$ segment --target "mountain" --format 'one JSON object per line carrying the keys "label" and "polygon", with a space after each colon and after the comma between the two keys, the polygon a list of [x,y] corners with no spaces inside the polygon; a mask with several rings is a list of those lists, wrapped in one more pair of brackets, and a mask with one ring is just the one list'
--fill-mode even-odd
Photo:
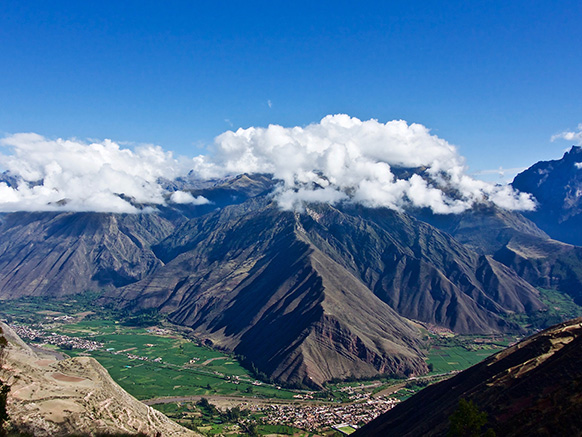
{"label": "mountain", "polygon": [[571,296],[578,305],[582,305],[582,248],[558,241],[551,238],[531,221],[518,212],[504,210],[492,205],[479,205],[462,213],[454,215],[435,215],[425,211],[415,214],[420,218],[453,236],[456,241],[477,252],[488,256],[508,267],[534,287],[558,290]]}
{"label": "mountain", "polygon": [[107,294],[118,305],[135,310],[157,309],[167,314],[172,322],[192,327],[199,336],[209,339],[217,346],[245,356],[262,372],[281,382],[321,385],[332,378],[363,377],[379,373],[416,374],[424,371],[419,333],[406,319],[413,319],[448,327],[464,333],[515,331],[520,328],[505,322],[504,315],[536,311],[543,307],[534,288],[512,271],[492,258],[472,252],[445,233],[404,213],[383,209],[370,209],[348,206],[341,208],[320,204],[309,205],[303,213],[281,211],[269,196],[258,196],[237,205],[232,205],[187,222],[152,249],[165,265],[144,279]]}
{"label": "mountain", "polygon": [[0,299],[15,298],[22,296],[60,296],[95,289],[119,287],[144,278],[162,265],[151,249],[151,245],[171,233],[174,227],[170,221],[156,214],[116,214],[85,212],[57,212],[34,213],[23,212],[4,215],[0,224]]}
{"label": "mountain", "polygon": [[277,182],[267,175],[242,175],[228,179],[204,182],[187,179],[172,182],[176,187],[208,200],[200,205],[172,204],[140,215],[78,212],[12,213],[0,217],[0,298],[11,299],[23,296],[60,296],[90,290],[105,290],[104,301],[135,312],[154,309],[166,314],[172,322],[191,327],[201,337],[220,347],[246,357],[259,371],[280,382],[319,386],[332,378],[367,377],[380,373],[415,374],[424,372],[423,341],[414,321],[443,326],[459,333],[517,332],[522,328],[508,321],[515,314],[534,314],[545,308],[535,287],[542,286],[566,291],[577,298],[581,260],[575,247],[554,241],[524,216],[485,204],[458,215],[431,215],[424,211],[396,211],[384,208],[367,208],[349,203],[334,206],[314,202],[295,212],[281,210],[271,194]]}
{"label": "mountain", "polygon": [[471,402],[481,411],[487,414],[488,420],[483,429],[491,428],[498,436],[551,435],[582,436],[582,398],[579,393],[582,379],[582,319],[576,319],[548,329],[488,358],[480,363],[443,382],[430,386],[376,419],[356,432],[353,436],[445,436],[449,428],[449,419],[458,408],[460,399]]}
{"label": "mountain", "polygon": [[533,221],[553,238],[571,244],[582,246],[582,201],[581,197],[582,189],[582,147],[573,146],[561,159],[557,160],[539,162],[516,176],[511,186],[521,191],[533,194],[538,203],[538,208],[533,212],[524,214]]}
{"label": "mountain", "polygon": [[301,217],[291,212],[281,212],[269,199],[261,198],[228,207],[214,213],[188,222],[155,249],[166,264],[160,272],[109,296],[122,298],[120,304],[130,308],[156,308],[169,314],[172,322],[192,327],[199,335],[212,341],[216,346],[233,351],[248,358],[259,370],[280,381],[310,385],[319,385],[333,377],[370,376],[381,373],[416,374],[427,371],[421,355],[420,331],[379,299],[349,272],[309,242]]}
{"label": "mountain", "polygon": [[4,357],[4,364],[0,372],[0,379],[10,384],[7,405],[11,425],[18,431],[36,436],[54,436],[112,434],[133,434],[142,433],[149,436],[185,437],[199,435],[176,424],[162,414],[132,397],[113,381],[105,369],[94,358],[80,357],[58,360],[52,355],[46,354],[40,350],[34,351],[24,343],[7,325],[0,323],[3,333],[8,342]]}

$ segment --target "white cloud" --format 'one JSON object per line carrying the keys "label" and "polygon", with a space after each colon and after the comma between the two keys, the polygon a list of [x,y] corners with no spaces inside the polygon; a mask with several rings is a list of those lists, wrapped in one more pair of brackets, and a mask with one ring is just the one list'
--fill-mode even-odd
{"label": "white cloud", "polygon": [[[158,183],[160,179],[171,180],[187,173],[192,167],[197,176],[204,179],[247,173],[269,173],[282,182],[274,194],[282,208],[301,210],[305,202],[355,202],[371,207],[386,207],[398,210],[409,206],[429,208],[438,213],[459,213],[477,202],[490,201],[508,209],[532,209],[536,206],[529,195],[517,193],[508,186],[493,185],[467,176],[464,160],[455,147],[430,132],[425,126],[398,120],[383,123],[373,120],[364,121],[341,114],[327,116],[319,122],[303,127],[286,128],[277,125],[228,131],[218,136],[208,154],[195,157],[187,163],[152,145],[129,149],[109,140],[86,143],[75,140],[50,140],[36,134],[16,134],[0,140],[0,144],[13,153],[0,154],[0,167],[8,171],[12,178],[9,183],[0,183],[0,211],[31,210],[57,210],[129,212],[143,211],[138,205],[162,205],[168,202],[198,205],[208,203],[207,199],[182,191],[168,192]],[[409,169],[407,175],[403,174],[403,168]]]}
{"label": "white cloud", "polygon": [[33,210],[63,210],[137,213],[138,209],[132,204],[165,204],[166,193],[158,183],[159,178],[172,179],[187,172],[188,167],[157,146],[142,146],[133,150],[121,148],[117,143],[107,140],[88,144],[75,140],[50,140],[34,133],[20,133],[0,140],[0,145],[12,150],[12,154],[0,154],[0,166],[16,179],[16,186],[9,186],[5,183],[0,183],[0,211]]}
{"label": "white cloud", "polygon": [[210,201],[204,197],[200,196],[194,197],[191,193],[182,191],[176,191],[171,194],[170,199],[171,202],[179,204],[186,204],[201,205],[210,203]]}
{"label": "white cloud", "polygon": [[576,144],[582,146],[582,123],[577,126],[577,132],[571,131],[566,131],[556,134],[551,137],[551,141],[553,142],[559,139],[562,139],[575,142]]}
{"label": "white cloud", "polygon": [[[533,209],[535,205],[529,195],[515,193],[511,188],[492,185],[467,176],[463,157],[459,155],[455,147],[434,135],[425,126],[398,120],[382,123],[375,120],[364,121],[341,114],[326,117],[318,123],[302,127],[286,128],[273,124],[265,128],[251,128],[225,132],[216,138],[211,160],[206,156],[199,156],[193,159],[195,171],[204,178],[244,173],[270,173],[284,182],[275,196],[283,209],[301,209],[302,202],[321,201],[335,203],[348,200],[373,207],[382,206],[397,209],[407,206],[427,207],[438,213],[457,213],[469,208],[473,203],[488,200],[510,209]],[[396,168],[423,169],[430,182],[418,175],[404,178],[396,177]],[[445,194],[455,192],[455,197]]]}

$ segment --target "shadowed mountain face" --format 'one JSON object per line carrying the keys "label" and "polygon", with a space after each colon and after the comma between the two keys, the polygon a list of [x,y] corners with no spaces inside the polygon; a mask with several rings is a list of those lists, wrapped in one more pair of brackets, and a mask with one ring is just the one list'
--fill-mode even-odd
{"label": "shadowed mountain face", "polygon": [[446,234],[405,214],[387,210],[339,209],[324,205],[311,205],[302,214],[281,211],[267,198],[259,197],[189,221],[153,249],[166,265],[143,280],[108,294],[127,308],[142,309],[156,308],[168,314],[173,322],[189,326],[215,344],[245,356],[262,371],[280,381],[320,384],[332,378],[371,376],[376,373],[418,373],[424,370],[424,362],[419,359],[419,335],[402,316],[449,327],[460,332],[496,332],[518,329],[507,324],[501,316],[510,312],[534,311],[542,307],[535,289],[505,266],[489,257],[472,252]]}
{"label": "shadowed mountain face", "polygon": [[485,428],[491,428],[499,435],[507,436],[544,435],[579,436],[582,428],[582,398],[581,394],[582,368],[580,364],[582,357],[582,319],[577,319],[546,330],[517,344],[491,357],[450,379],[427,388],[370,423],[357,432],[354,436],[445,436],[448,431],[450,417],[457,408],[460,398],[470,401],[489,416]]}
{"label": "shadowed mountain face", "polygon": [[582,245],[582,202],[580,194],[582,190],[582,148],[574,146],[559,160],[539,162],[516,176],[512,184],[516,189],[533,194],[538,201],[539,205],[535,212],[525,214],[553,238],[568,243],[576,245]]}
{"label": "shadowed mountain face", "polygon": [[155,249],[168,263],[158,273],[123,289],[121,297],[128,308],[157,308],[168,313],[173,322],[193,327],[198,334],[211,340],[216,345],[246,356],[259,369],[277,380],[308,385],[318,385],[334,377],[371,376],[380,373],[416,374],[427,370],[421,356],[419,334],[417,330],[378,298],[353,275],[310,243],[300,216],[290,212],[281,212],[265,198],[226,208],[219,212],[189,222]]}
{"label": "shadowed mountain face", "polygon": [[59,296],[78,293],[85,290],[118,287],[141,279],[162,265],[149,246],[168,235],[173,229],[173,224],[155,214],[127,215],[96,213],[69,213],[13,213],[4,216],[0,226],[0,298],[14,298],[22,296]]}

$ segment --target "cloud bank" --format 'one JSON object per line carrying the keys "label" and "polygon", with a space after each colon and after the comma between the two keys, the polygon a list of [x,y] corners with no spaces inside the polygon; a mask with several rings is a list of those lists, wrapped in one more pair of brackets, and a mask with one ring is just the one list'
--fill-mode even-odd
{"label": "cloud bank", "polygon": [[[19,133],[0,140],[0,145],[11,150],[13,154],[0,154],[0,166],[9,174],[9,183],[0,181],[0,211],[39,211],[62,210],[128,213],[152,210],[151,205],[164,205],[168,200],[169,195],[159,183],[160,178],[173,179],[187,172],[188,165],[173,158],[171,153],[165,152],[159,147],[151,146],[138,147],[135,151],[122,148],[117,143],[107,140],[88,144],[74,140],[49,140],[34,133]],[[169,200],[178,203],[203,203],[207,199],[195,198],[189,193],[174,192]]]}
{"label": "cloud bank", "polygon": [[172,180],[187,173],[191,169],[200,180],[249,173],[269,173],[281,182],[273,193],[281,208],[301,210],[306,202],[352,202],[371,207],[386,207],[398,210],[409,207],[431,208],[435,213],[459,213],[479,202],[491,202],[508,209],[531,210],[536,205],[529,195],[517,192],[507,185],[493,185],[467,176],[464,160],[455,147],[431,133],[425,126],[398,120],[382,123],[375,120],[364,121],[342,114],[327,116],[319,122],[303,127],[286,128],[277,125],[228,131],[218,136],[208,155],[198,156],[189,161],[178,160],[157,146],[145,146],[130,151],[109,140],[87,144],[74,140],[49,140],[37,134],[16,134],[0,140],[0,145],[11,150],[12,154],[0,154],[0,164],[12,177],[11,181],[0,183],[0,211],[33,210],[62,210],[116,212],[136,212],[145,210],[138,205],[154,206],[169,203],[197,205],[207,203],[207,199],[182,191],[168,192],[158,183],[161,178]]}
{"label": "cloud bank", "polygon": [[[536,206],[530,195],[516,192],[509,186],[492,185],[467,176],[463,157],[459,155],[455,147],[431,133],[425,126],[398,120],[382,123],[375,120],[362,121],[344,114],[327,116],[318,123],[302,127],[285,128],[274,124],[266,128],[251,128],[225,132],[216,138],[212,155],[194,157],[194,169],[203,178],[245,173],[270,173],[283,182],[276,192],[276,198],[283,209],[301,209],[304,202],[321,202],[334,203],[349,201],[372,207],[386,207],[399,210],[411,206],[431,209],[437,213],[459,213],[469,208],[476,202],[490,201],[502,207],[517,210],[531,210]],[[414,169],[409,171],[403,176],[403,169]]]}

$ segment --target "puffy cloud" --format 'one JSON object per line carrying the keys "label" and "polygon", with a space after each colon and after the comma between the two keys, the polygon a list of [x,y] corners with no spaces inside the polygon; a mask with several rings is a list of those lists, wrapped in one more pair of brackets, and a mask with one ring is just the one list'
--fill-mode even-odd
{"label": "puffy cloud", "polygon": [[577,127],[577,131],[566,131],[556,134],[551,137],[551,141],[553,142],[559,139],[562,139],[575,142],[577,145],[582,146],[582,122]]}
{"label": "puffy cloud", "polygon": [[183,191],[174,191],[170,197],[170,201],[177,204],[186,204],[201,205],[210,203],[210,201],[204,197],[200,196],[195,197],[190,193]]}
{"label": "puffy cloud", "polygon": [[[531,210],[536,206],[529,195],[517,193],[507,186],[495,186],[467,176],[463,157],[459,155],[455,147],[431,133],[425,126],[398,120],[382,123],[374,119],[366,121],[340,114],[327,116],[318,123],[302,127],[287,128],[273,124],[265,128],[251,128],[225,132],[216,138],[212,156],[199,156],[193,159],[195,171],[204,178],[244,173],[270,173],[283,182],[275,197],[283,209],[301,209],[302,202],[326,202],[335,203],[348,200],[373,207],[385,207],[400,209],[407,206],[431,208],[435,213],[457,213],[471,207],[473,203],[488,200],[506,208]],[[409,169],[408,173],[423,173],[423,178],[418,174],[399,176],[403,169]]]}
{"label": "puffy cloud", "polygon": [[16,134],[0,140],[0,145],[11,150],[11,154],[0,154],[0,165],[11,177],[0,183],[0,211],[65,209],[79,211],[136,212],[167,203],[202,205],[209,202],[204,197],[195,197],[184,191],[167,192],[159,182],[185,175],[191,168],[200,179],[207,179],[245,173],[269,173],[282,182],[273,193],[281,208],[301,210],[305,202],[355,202],[371,207],[386,207],[399,210],[408,207],[430,208],[437,213],[458,213],[478,202],[489,201],[510,209],[532,209],[536,206],[529,195],[517,193],[508,186],[494,185],[467,176],[464,160],[455,147],[430,132],[425,126],[398,120],[382,123],[374,119],[366,121],[340,114],[327,116],[319,122],[303,127],[286,128],[277,125],[228,131],[218,136],[207,154],[188,161],[179,160],[157,146],[145,146],[130,150],[110,140],[88,143],[72,140],[50,140],[36,134]]}
{"label": "puffy cloud", "polygon": [[0,145],[12,150],[12,154],[0,154],[0,166],[7,170],[13,181],[9,184],[0,182],[0,211],[33,210],[67,210],[129,213],[147,210],[136,208],[136,204],[149,205],[164,204],[167,194],[157,181],[161,178],[172,179],[186,172],[187,167],[157,146],[142,146],[133,150],[121,148],[117,143],[108,140],[88,144],[74,140],[49,140],[34,133],[20,133],[0,140]]}

